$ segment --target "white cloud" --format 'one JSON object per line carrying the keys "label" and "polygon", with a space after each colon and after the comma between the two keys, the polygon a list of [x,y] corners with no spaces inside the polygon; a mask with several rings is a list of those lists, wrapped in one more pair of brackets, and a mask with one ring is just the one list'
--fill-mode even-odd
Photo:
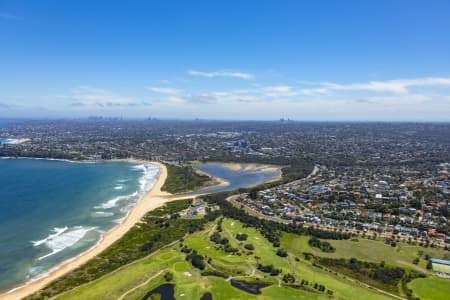
{"label": "white cloud", "polygon": [[227,77],[243,79],[247,80],[255,78],[254,77],[254,75],[249,73],[238,72],[234,71],[223,71],[205,72],[193,70],[189,70],[187,73],[192,76],[196,76],[210,78],[223,77]]}
{"label": "white cloud", "polygon": [[339,84],[331,82],[319,83],[319,87],[300,90],[303,95],[329,94],[338,91],[358,91],[381,92],[385,92],[397,94],[406,94],[410,92],[410,87],[437,87],[439,86],[450,87],[450,77],[438,78],[440,77],[425,77],[427,78],[406,79],[402,79],[386,81],[373,81],[362,83]]}
{"label": "white cloud", "polygon": [[72,89],[68,95],[62,95],[57,97],[69,100],[72,107],[104,108],[132,107],[139,106],[146,106],[151,104],[146,103],[135,98],[121,96],[106,90],[102,89],[85,86],[83,86]]}
{"label": "white cloud", "polygon": [[148,89],[152,91],[153,92],[162,94],[175,95],[182,93],[182,91],[174,88],[164,87],[149,87]]}

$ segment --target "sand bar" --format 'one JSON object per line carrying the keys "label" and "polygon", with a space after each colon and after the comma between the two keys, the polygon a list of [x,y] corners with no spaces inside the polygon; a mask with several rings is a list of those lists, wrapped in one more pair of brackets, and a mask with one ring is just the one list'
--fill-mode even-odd
{"label": "sand bar", "polygon": [[102,236],[96,245],[75,257],[68,260],[62,263],[49,272],[46,276],[32,280],[25,284],[10,291],[0,295],[0,299],[11,300],[15,300],[23,298],[38,291],[59,277],[60,277],[82,265],[99,254],[120,238],[134,226],[148,212],[166,203],[166,202],[176,200],[168,193],[162,192],[161,189],[167,177],[167,170],[165,166],[158,162],[154,162],[131,160],[127,160],[135,162],[150,163],[159,166],[159,175],[157,180],[150,191],[141,199],[136,204],[130,211],[122,223],[113,228]]}

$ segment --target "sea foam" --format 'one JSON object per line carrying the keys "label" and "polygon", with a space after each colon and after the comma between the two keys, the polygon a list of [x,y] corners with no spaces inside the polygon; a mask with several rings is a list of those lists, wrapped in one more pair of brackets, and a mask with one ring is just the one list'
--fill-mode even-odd
{"label": "sea foam", "polygon": [[[141,164],[130,167],[131,169],[142,173],[142,176],[138,179],[139,189],[133,193],[128,195],[123,195],[115,197],[101,204],[93,207],[96,209],[110,209],[118,206],[120,202],[126,201],[129,202],[127,206],[126,205],[126,210],[130,209],[133,206],[129,204],[134,203],[140,198],[154,185],[159,169],[157,166],[150,164]],[[123,189],[123,185],[118,184],[113,188],[116,190]],[[121,182],[124,180],[120,180],[117,182]]]}
{"label": "sea foam", "polygon": [[48,236],[44,239],[37,241],[32,241],[32,244],[37,247],[44,245],[51,250],[51,252],[38,258],[38,260],[41,260],[60,252],[69,247],[74,245],[84,237],[86,233],[97,228],[98,227],[90,227],[76,226],[69,229],[68,227],[60,228],[54,228],[53,233]]}
{"label": "sea foam", "polygon": [[128,195],[118,196],[103,203],[99,205],[94,207],[96,209],[109,209],[117,206],[119,202],[127,200],[130,200],[135,197],[138,196],[138,191],[136,191],[133,193]]}

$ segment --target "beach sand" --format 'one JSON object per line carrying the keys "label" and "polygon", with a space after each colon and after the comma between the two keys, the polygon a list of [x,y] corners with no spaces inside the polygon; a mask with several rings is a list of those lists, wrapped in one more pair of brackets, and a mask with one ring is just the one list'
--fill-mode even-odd
{"label": "beach sand", "polygon": [[167,169],[163,164],[156,162],[144,162],[151,163],[158,166],[160,170],[158,178],[151,190],[141,199],[136,204],[130,211],[123,222],[104,234],[97,244],[88,250],[69,260],[59,265],[52,270],[44,277],[38,278],[10,291],[0,295],[0,299],[11,300],[15,300],[20,299],[38,291],[59,277],[75,269],[102,252],[120,238],[140,220],[148,212],[170,201],[176,200],[171,194],[160,191],[167,177]]}
{"label": "beach sand", "polygon": [[210,180],[207,182],[206,183],[204,187],[217,186],[228,186],[230,183],[227,181],[221,178],[213,176],[207,173],[197,169],[195,169],[195,172],[200,175],[210,177]]}
{"label": "beach sand", "polygon": [[254,171],[265,172],[277,172],[278,174],[276,177],[269,181],[270,182],[277,181],[282,179],[282,166],[270,165],[266,164],[248,163],[222,163],[222,165],[233,171],[243,171],[250,172]]}
{"label": "beach sand", "polygon": [[219,163],[221,164],[227,168],[233,171],[240,171],[242,168],[242,164],[238,163]]}

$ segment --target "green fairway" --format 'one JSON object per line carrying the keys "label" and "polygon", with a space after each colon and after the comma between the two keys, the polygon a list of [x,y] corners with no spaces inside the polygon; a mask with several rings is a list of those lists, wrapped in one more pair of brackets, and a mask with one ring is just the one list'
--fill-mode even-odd
{"label": "green fairway", "polygon": [[440,258],[444,256],[446,252],[442,249],[434,248],[426,248],[418,246],[409,245],[406,243],[397,243],[397,247],[392,247],[379,240],[371,240],[359,237],[358,241],[344,240],[327,240],[336,248],[336,252],[330,253],[322,252],[319,248],[311,247],[308,243],[309,237],[305,236],[301,236],[285,233],[281,240],[281,246],[300,257],[303,252],[308,252],[318,256],[334,258],[349,258],[353,257],[361,260],[377,262],[385,261],[387,264],[396,265],[400,267],[414,269],[423,272],[427,272],[426,267],[427,260],[421,259],[418,265],[412,263],[414,258],[418,257],[418,252],[423,251],[424,255],[428,254],[432,257]]}
{"label": "green fairway", "polygon": [[[148,258],[138,261],[105,276],[100,279],[74,289],[56,298],[57,299],[117,299],[122,295],[133,288],[147,281],[148,279],[157,274],[162,270],[171,268],[175,262],[184,262],[184,258],[182,254],[175,250],[169,249],[160,252]],[[143,291],[147,291],[146,287]]]}
{"label": "green fairway", "polygon": [[[174,276],[170,283],[175,283],[175,298],[180,299],[200,299],[206,292],[210,292],[214,299],[329,299],[332,293],[331,298],[342,299],[363,299],[367,300],[394,299],[388,295],[370,288],[356,280],[315,267],[308,261],[304,260],[301,254],[305,241],[304,237],[294,236],[282,239],[284,244],[290,241],[287,258],[276,255],[277,249],[254,228],[245,227],[239,221],[231,219],[224,219],[221,224],[222,230],[219,235],[228,239],[231,246],[239,249],[239,255],[227,253],[216,244],[210,240],[210,235],[217,230],[218,221],[206,224],[205,229],[192,234],[187,235],[182,243],[204,257],[211,258],[210,262],[206,266],[206,271],[219,271],[240,280],[251,281],[258,280],[273,284],[262,289],[259,295],[250,294],[232,286],[230,280],[214,276],[202,276],[202,271],[194,267],[190,261],[185,261],[186,254],[181,252],[180,243],[176,243],[171,247],[128,265],[97,280],[81,286],[57,297],[56,299],[100,299],[104,300],[113,299],[141,299],[147,293],[165,282],[164,275],[169,272]],[[272,276],[257,269],[258,263],[265,265],[271,264],[282,271],[279,275]],[[295,276],[297,288],[285,286],[283,276],[290,273]],[[236,234],[247,234],[247,238],[244,242],[236,239]],[[252,252],[244,248],[244,244],[252,244],[255,248]],[[325,290],[320,291],[314,286],[323,285]],[[307,280],[309,283],[300,284],[300,280]],[[294,244],[301,248],[295,250]],[[301,259],[295,259],[297,255]]]}
{"label": "green fairway", "polygon": [[423,300],[448,300],[450,297],[450,279],[446,279],[434,277],[424,278],[416,279],[409,283],[407,287],[411,288],[418,297]]}
{"label": "green fairway", "polygon": [[[253,228],[244,228],[240,222],[234,220],[226,219],[222,223],[223,230],[221,235],[229,240],[231,245],[242,250],[243,255],[234,255],[221,250],[215,250],[216,245],[209,240],[209,236],[214,228],[210,227],[209,230],[192,234],[186,238],[185,243],[187,246],[198,251],[202,255],[212,258],[211,265],[222,271],[236,275],[248,275],[252,273],[257,263],[266,264],[272,264],[276,267],[285,271],[289,271],[287,260],[276,255],[276,249],[257,231]],[[247,241],[241,242],[235,239],[236,233],[246,233],[249,237]],[[251,243],[255,248],[251,255],[247,255],[249,251],[244,249],[242,245]]]}

